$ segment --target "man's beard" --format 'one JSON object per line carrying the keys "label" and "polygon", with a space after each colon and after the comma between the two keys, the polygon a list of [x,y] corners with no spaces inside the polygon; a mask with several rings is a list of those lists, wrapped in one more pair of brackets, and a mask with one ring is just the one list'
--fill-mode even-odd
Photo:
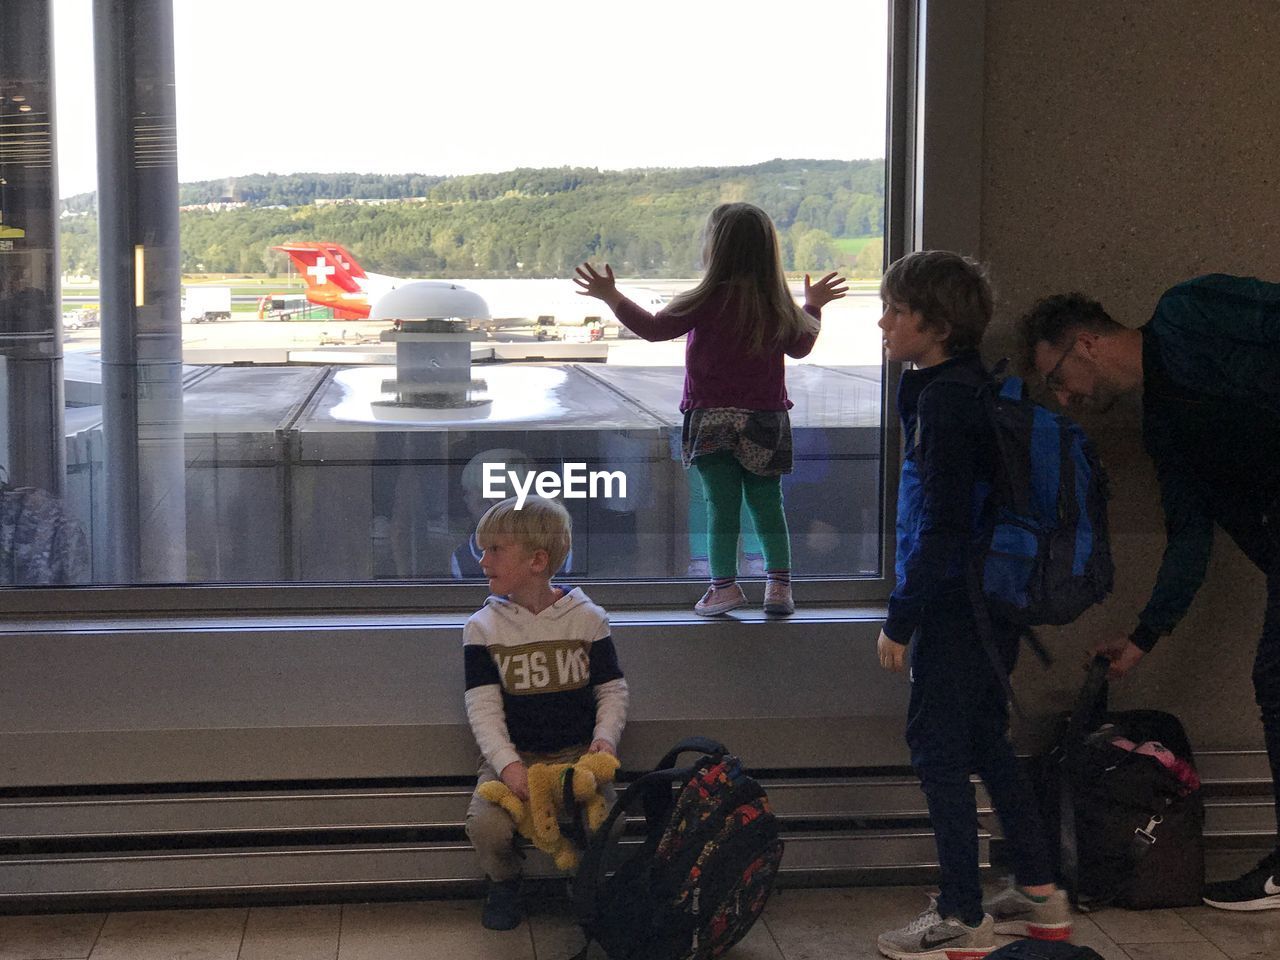
{"label": "man's beard", "polygon": [[1103,388],[1091,398],[1089,410],[1093,413],[1104,415],[1114,408],[1121,398],[1121,392],[1107,388]]}

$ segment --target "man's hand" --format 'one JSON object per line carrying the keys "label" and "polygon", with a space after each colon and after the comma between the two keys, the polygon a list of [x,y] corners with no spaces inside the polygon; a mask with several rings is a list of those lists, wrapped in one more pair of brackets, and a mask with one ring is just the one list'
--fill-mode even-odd
{"label": "man's hand", "polygon": [[606,263],[604,267],[605,273],[601,275],[590,263],[584,263],[575,269],[576,276],[573,281],[579,288],[576,292],[581,295],[588,296],[600,299],[613,308],[623,299],[616,287],[615,277],[610,265]]}
{"label": "man's hand", "polygon": [[521,800],[527,802],[529,798],[528,785],[528,773],[526,765],[520,761],[513,761],[503,768],[500,775],[502,782]]}
{"label": "man's hand", "polygon": [[1131,642],[1127,636],[1123,636],[1099,643],[1092,651],[1093,656],[1105,656],[1112,662],[1108,673],[1108,680],[1120,680],[1141,661],[1146,652]]}
{"label": "man's hand", "polygon": [[879,635],[877,649],[880,665],[885,669],[895,672],[903,672],[905,668],[907,646],[892,640],[882,630]]}
{"label": "man's hand", "polygon": [[836,272],[832,272],[820,279],[817,283],[811,285],[810,276],[806,273],[804,286],[805,304],[819,309],[827,303],[835,299],[843,298],[848,290],[845,279]]}
{"label": "man's hand", "polygon": [[605,739],[596,739],[591,744],[587,753],[606,753],[617,758],[617,754],[615,746]]}

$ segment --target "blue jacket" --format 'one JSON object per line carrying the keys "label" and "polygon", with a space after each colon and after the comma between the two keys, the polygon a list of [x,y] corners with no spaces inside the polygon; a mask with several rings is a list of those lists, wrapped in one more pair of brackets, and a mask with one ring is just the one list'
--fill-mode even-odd
{"label": "blue jacket", "polygon": [[996,454],[992,428],[972,386],[947,380],[934,383],[942,373],[963,364],[985,374],[977,351],[959,354],[937,366],[904,372],[899,385],[897,403],[903,426],[904,452],[898,495],[897,524],[896,586],[890,597],[884,631],[891,640],[905,644],[928,615],[944,608],[969,611],[964,572],[972,551],[978,516],[995,472]]}

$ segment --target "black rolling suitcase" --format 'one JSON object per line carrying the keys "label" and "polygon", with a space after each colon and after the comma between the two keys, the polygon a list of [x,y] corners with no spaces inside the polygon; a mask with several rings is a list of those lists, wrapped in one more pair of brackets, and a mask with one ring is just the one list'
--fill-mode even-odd
{"label": "black rolling suitcase", "polygon": [[1093,663],[1079,699],[1053,751],[1038,762],[1035,778],[1046,825],[1057,845],[1059,878],[1076,905],[1085,910],[1113,904],[1134,910],[1199,905],[1204,882],[1203,801],[1190,744],[1179,720],[1171,714],[1149,710],[1106,712],[1108,660],[1099,656]]}

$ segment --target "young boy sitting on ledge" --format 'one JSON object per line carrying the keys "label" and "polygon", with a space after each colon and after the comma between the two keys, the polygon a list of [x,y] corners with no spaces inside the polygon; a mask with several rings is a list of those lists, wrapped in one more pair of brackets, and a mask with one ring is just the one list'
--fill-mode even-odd
{"label": "young boy sitting on ledge", "polygon": [[[552,586],[551,577],[567,557],[571,544],[571,520],[564,507],[555,502],[531,495],[519,510],[513,497],[494,505],[480,518],[476,536],[491,595],[463,628],[467,717],[482,755],[477,786],[499,779],[519,798],[528,803],[528,766],[534,763],[573,762],[585,753],[606,752],[615,756],[626,717],[628,692],[611,637],[607,614],[579,589]],[[477,792],[470,801],[465,827],[490,883],[481,922],[488,929],[511,930],[522,923],[519,890],[521,857],[514,847],[515,825],[509,813]],[[610,787],[605,800],[613,801]]]}

